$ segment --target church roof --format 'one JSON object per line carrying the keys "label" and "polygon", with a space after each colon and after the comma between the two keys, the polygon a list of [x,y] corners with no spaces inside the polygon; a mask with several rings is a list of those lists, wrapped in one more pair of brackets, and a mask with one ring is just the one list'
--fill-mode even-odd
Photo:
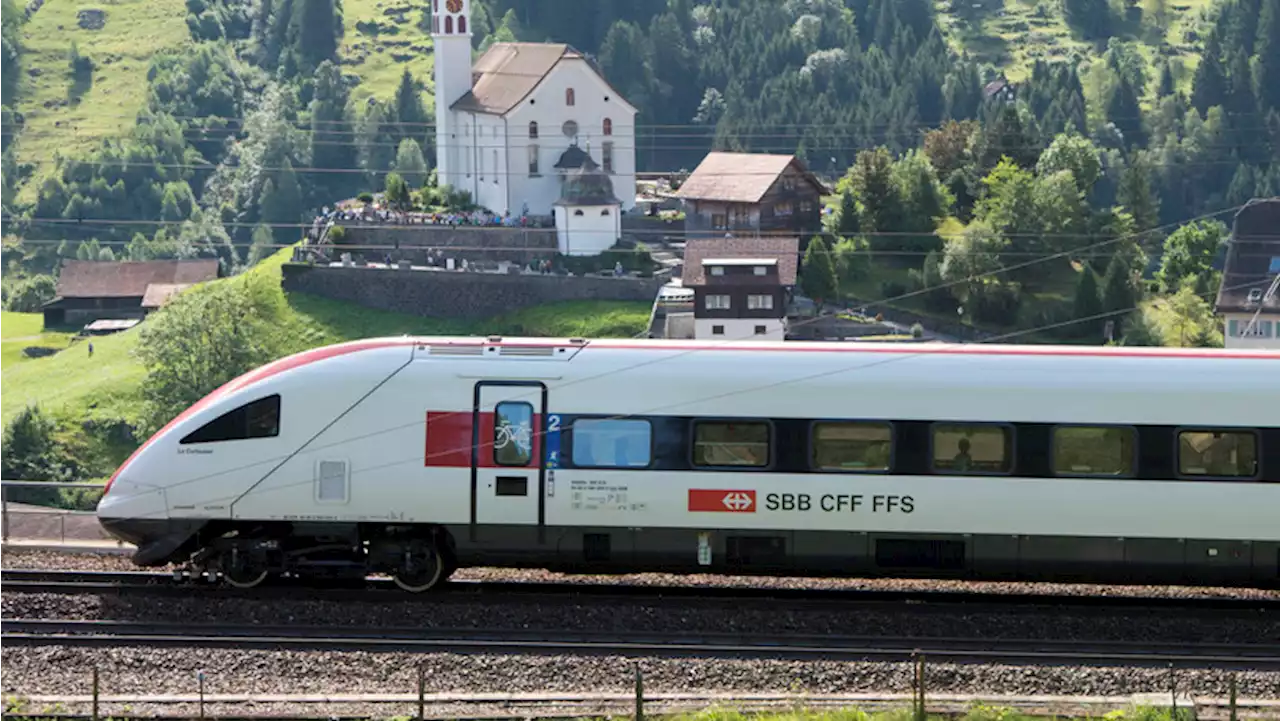
{"label": "church roof", "polygon": [[579,149],[575,145],[563,154],[562,161],[576,151],[574,158],[575,166],[568,170],[564,179],[561,194],[555,205],[584,205],[591,206],[620,204],[615,195],[611,177],[600,169],[599,165],[585,152]]}
{"label": "church roof", "polygon": [[588,170],[593,170],[599,167],[589,155],[575,144],[572,144],[561,156],[553,168],[566,170],[584,168]]}
{"label": "church roof", "polygon": [[493,44],[473,66],[472,75],[474,79],[472,88],[450,107],[454,110],[504,115],[525,99],[550,72],[561,59],[583,59],[583,54],[567,44],[553,43],[502,42]]}

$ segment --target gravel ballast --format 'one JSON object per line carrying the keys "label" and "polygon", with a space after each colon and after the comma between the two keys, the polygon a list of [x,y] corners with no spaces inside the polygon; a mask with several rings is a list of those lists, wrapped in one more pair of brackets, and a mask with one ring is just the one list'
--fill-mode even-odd
{"label": "gravel ballast", "polygon": [[[1219,587],[1157,586],[956,581],[949,580],[734,576],[705,574],[670,574],[652,573],[617,575],[573,575],[533,569],[467,568],[456,571],[452,578],[459,580],[538,583],[575,583],[601,585],[724,587],[804,589],[834,589],[879,591],[951,591],[1019,595],[1087,596],[1182,598],[1236,598],[1280,600],[1280,590]],[[171,572],[176,567],[170,566],[142,569],[132,563],[128,555],[77,553],[19,548],[8,548],[0,559],[0,565],[7,569],[102,571],[138,571]]]}
{"label": "gravel ballast", "polygon": [[[7,647],[0,654],[4,669],[3,694],[75,695],[88,693],[91,668],[98,667],[102,694],[194,693],[197,672],[204,671],[207,693],[269,694],[340,693],[415,693],[419,664],[424,668],[427,693],[589,691],[627,692],[633,688],[635,660],[617,656],[466,655],[341,652],[251,651],[213,649],[34,647]],[[910,663],[677,659],[641,659],[647,692],[787,692],[794,693],[909,692],[912,669]],[[1088,667],[1025,667],[998,665],[962,665],[937,663],[927,666],[927,687],[934,693],[1038,694],[1108,696],[1168,692],[1170,677],[1168,669]],[[1229,672],[1182,670],[1176,677],[1181,693],[1224,697],[1229,691]],[[1243,697],[1274,698],[1280,686],[1280,672],[1237,672],[1238,693]]]}

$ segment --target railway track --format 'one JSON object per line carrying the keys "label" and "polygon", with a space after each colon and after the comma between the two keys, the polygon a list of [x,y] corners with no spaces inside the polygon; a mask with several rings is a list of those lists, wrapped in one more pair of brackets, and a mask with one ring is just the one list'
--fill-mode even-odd
{"label": "railway track", "polygon": [[521,653],[663,657],[763,658],[797,660],[906,660],[920,653],[935,661],[1024,664],[1119,665],[1144,665],[1280,671],[1280,644],[1140,643],[1124,642],[814,635],[787,634],[782,636],[716,633],[599,633],[570,630],[535,631],[459,628],[333,627],[329,626],[172,623],[93,620],[5,620],[0,623],[0,641],[23,646],[140,646],[331,651],[376,651],[476,653]]}
{"label": "railway track", "polygon": [[1168,597],[1026,594],[953,591],[912,591],[632,585],[624,584],[513,582],[454,580],[427,594],[410,595],[395,587],[390,580],[376,577],[337,585],[325,585],[293,579],[281,579],[254,589],[242,590],[165,573],[28,570],[2,570],[0,580],[5,591],[23,593],[99,594],[103,593],[173,595],[210,594],[218,597],[261,598],[291,595],[305,587],[309,598],[348,601],[394,601],[444,603],[518,603],[587,601],[605,603],[643,602],[648,605],[719,605],[727,608],[770,607],[779,603],[810,609],[858,607],[862,609],[881,608],[918,612],[998,610],[1003,613],[1042,612],[1046,609],[1113,612],[1122,610],[1165,611],[1188,615],[1257,614],[1261,612],[1280,612],[1280,599]]}

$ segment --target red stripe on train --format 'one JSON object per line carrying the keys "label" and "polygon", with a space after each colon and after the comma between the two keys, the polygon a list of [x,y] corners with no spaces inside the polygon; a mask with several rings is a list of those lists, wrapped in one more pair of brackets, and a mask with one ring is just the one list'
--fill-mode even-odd
{"label": "red stripe on train", "polygon": [[[425,452],[424,466],[429,467],[469,468],[472,463],[472,423],[473,413],[469,411],[428,411],[426,415]],[[479,432],[476,440],[478,468],[499,468],[510,467],[496,463],[494,456],[494,412],[480,412],[479,417]],[[534,416],[532,438],[534,460],[530,467],[537,467],[541,457],[540,416]]]}

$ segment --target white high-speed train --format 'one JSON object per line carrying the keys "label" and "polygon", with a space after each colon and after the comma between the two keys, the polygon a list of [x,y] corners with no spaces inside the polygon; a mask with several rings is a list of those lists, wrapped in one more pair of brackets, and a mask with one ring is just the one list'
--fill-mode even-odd
{"label": "white high-speed train", "polygon": [[246,588],[276,574],[300,575],[390,573],[406,590],[427,590],[460,566],[511,566],[608,573],[645,571],[1123,582],[1280,587],[1280,352],[1255,351],[914,344],[724,343],[618,340],[403,337],[365,340],[307,351],[266,365],[213,392],[153,436],[114,474],[97,512],[112,535],[137,545],[135,564],[185,563]]}

